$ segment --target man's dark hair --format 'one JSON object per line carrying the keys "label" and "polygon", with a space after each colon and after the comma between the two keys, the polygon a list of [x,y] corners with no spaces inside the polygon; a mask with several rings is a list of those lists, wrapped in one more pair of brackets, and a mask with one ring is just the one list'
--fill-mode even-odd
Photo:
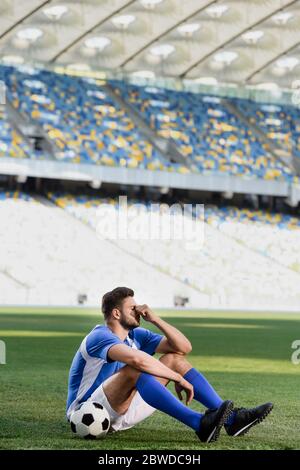
{"label": "man's dark hair", "polygon": [[135,292],[131,289],[126,287],[118,287],[107,293],[103,295],[102,302],[102,312],[104,316],[104,317],[106,321],[109,317],[111,313],[114,308],[121,308],[123,300],[128,297],[133,297]]}

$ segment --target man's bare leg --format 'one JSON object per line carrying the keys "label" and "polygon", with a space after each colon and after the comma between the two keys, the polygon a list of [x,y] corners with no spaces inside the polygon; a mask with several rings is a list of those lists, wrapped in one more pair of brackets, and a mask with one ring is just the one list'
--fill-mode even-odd
{"label": "man's bare leg", "polygon": [[159,360],[165,364],[169,368],[183,376],[193,367],[187,359],[185,355],[177,353],[169,353],[162,355]]}
{"label": "man's bare leg", "polygon": [[[119,414],[123,414],[127,411],[136,392],[135,386],[141,372],[129,366],[125,366],[104,382],[103,389],[106,396],[112,408]],[[159,360],[165,364],[166,366],[182,375],[184,375],[192,366],[186,359],[184,355],[175,353],[168,353],[161,356]],[[168,384],[169,380],[161,377],[155,377],[163,386]]]}

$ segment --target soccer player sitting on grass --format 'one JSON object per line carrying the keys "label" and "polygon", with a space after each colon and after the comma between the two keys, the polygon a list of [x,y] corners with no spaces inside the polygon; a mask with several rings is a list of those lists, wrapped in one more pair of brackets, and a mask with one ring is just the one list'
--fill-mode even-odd
{"label": "soccer player sitting on grass", "polygon": [[[223,424],[229,436],[240,436],[246,433],[250,428],[263,420],[274,407],[270,402],[252,409],[234,408],[233,402],[229,400],[223,401],[201,373],[188,362],[187,355],[193,350],[189,340],[177,329],[160,318],[146,305],[137,305],[134,299],[134,291],[125,287],[119,287],[103,295],[102,308],[106,325],[97,325],[84,339],[72,362],[69,378],[67,409],[68,419],[81,403],[90,400],[101,403],[109,412],[111,423],[111,431],[125,430],[132,427],[152,414],[155,410],[159,410],[175,418],[193,429],[202,442],[217,441]],[[156,326],[164,335],[157,334],[140,327],[140,317]],[[203,404],[207,409],[204,415],[187,407],[194,399]],[[174,382],[178,397],[182,400],[182,391],[186,396],[186,405],[177,399],[166,387],[170,380]],[[159,359],[152,357],[155,352],[161,354]]]}

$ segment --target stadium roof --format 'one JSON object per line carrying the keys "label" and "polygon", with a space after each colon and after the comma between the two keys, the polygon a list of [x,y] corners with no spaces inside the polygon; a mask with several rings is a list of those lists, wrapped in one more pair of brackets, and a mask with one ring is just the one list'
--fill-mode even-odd
{"label": "stadium roof", "polygon": [[226,82],[244,84],[276,84],[282,87],[291,88],[299,76],[300,66],[300,0],[130,0],[50,0],[46,1],[38,0],[0,0],[0,62],[5,63],[48,63],[56,65],[67,65],[75,69],[120,71],[146,76],[163,76],[193,79],[203,83]]}

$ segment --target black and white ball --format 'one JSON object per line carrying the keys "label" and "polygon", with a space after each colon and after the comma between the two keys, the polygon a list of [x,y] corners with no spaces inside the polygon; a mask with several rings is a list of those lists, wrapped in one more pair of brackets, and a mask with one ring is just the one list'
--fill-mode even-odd
{"label": "black and white ball", "polygon": [[108,413],[106,409],[101,404],[96,402],[89,401],[82,404],[80,408],[72,413],[70,420],[71,428],[74,433],[78,436],[86,439],[90,439],[103,438],[107,433],[109,429],[110,425],[110,418]]}

